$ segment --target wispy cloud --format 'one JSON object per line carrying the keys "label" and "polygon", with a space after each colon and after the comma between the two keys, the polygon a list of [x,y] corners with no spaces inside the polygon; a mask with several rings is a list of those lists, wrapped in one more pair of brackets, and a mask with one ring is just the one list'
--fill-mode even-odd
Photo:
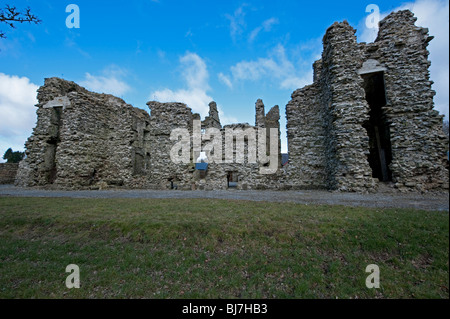
{"label": "wispy cloud", "polygon": [[247,26],[246,17],[247,13],[244,9],[249,6],[247,3],[243,3],[231,14],[226,14],[225,17],[229,21],[230,35],[234,43],[241,37],[247,38],[249,43],[253,42],[261,32],[270,32],[273,26],[279,23],[278,19],[274,17],[264,20],[260,25],[255,28],[249,33],[246,32]]}
{"label": "wispy cloud", "polygon": [[218,76],[219,81],[220,81],[230,88],[234,87],[233,86],[231,81],[230,78],[222,73],[219,73]]}
{"label": "wispy cloud", "polygon": [[246,12],[245,14],[244,8],[248,5],[244,3],[240,7],[235,10],[233,14],[226,14],[225,17],[229,20],[230,24],[230,35],[233,41],[236,41],[236,38],[242,34],[246,26],[245,18]]}
{"label": "wispy cloud", "polygon": [[252,31],[249,36],[249,42],[253,42],[261,31],[267,32],[271,31],[273,25],[275,25],[279,23],[279,20],[276,18],[272,18],[265,20],[261,25],[254,29]]}
{"label": "wispy cloud", "polygon": [[91,58],[90,54],[84,50],[80,48],[76,41],[76,38],[80,36],[78,33],[71,32],[70,36],[66,36],[64,43],[67,47],[75,50],[79,53],[86,58]]}
{"label": "wispy cloud", "polygon": [[162,50],[158,49],[157,52],[158,58],[161,60],[165,60],[166,58],[166,52]]}
{"label": "wispy cloud", "polygon": [[242,61],[230,67],[231,75],[226,75],[222,73],[218,74],[219,80],[231,88],[235,82],[246,81],[271,81],[280,87],[280,89],[296,89],[312,82],[312,72],[309,67],[307,72],[302,72],[288,57],[285,49],[283,45],[279,44],[268,54],[268,57],[258,59],[250,61]]}
{"label": "wispy cloud", "polygon": [[135,54],[137,55],[142,53],[142,50],[141,50],[143,43],[141,40],[137,40],[136,43],[136,47]]}

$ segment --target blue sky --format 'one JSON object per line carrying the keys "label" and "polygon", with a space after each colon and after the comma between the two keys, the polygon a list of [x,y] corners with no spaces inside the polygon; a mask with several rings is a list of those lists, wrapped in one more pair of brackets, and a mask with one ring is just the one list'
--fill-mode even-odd
{"label": "blue sky", "polygon": [[[173,100],[185,102],[196,112],[206,116],[210,100],[216,101],[221,112],[222,123],[243,122],[254,124],[254,105],[258,98],[263,99],[267,111],[274,105],[280,105],[283,145],[286,151],[285,127],[286,123],[284,110],[293,90],[312,82],[312,63],[319,58],[322,50],[321,40],[326,30],[333,22],[347,20],[357,31],[358,41],[373,41],[376,31],[367,29],[365,24],[367,4],[375,3],[380,9],[382,17],[394,10],[409,7],[419,18],[418,24],[430,28],[430,33],[436,37],[430,45],[431,75],[437,95],[435,99],[436,108],[448,117],[448,0],[384,1],[199,1],[148,0],[108,1],[62,0],[16,0],[0,2],[2,6],[6,3],[21,8],[29,7],[44,22],[39,25],[18,25],[16,30],[0,24],[0,30],[5,31],[8,38],[0,40],[0,152],[2,156],[9,146],[20,151],[35,124],[36,89],[44,83],[44,78],[56,76],[73,81],[93,91],[115,94],[134,106],[147,109],[146,102],[150,100]],[[73,3],[80,7],[80,29],[66,28],[66,6]]]}

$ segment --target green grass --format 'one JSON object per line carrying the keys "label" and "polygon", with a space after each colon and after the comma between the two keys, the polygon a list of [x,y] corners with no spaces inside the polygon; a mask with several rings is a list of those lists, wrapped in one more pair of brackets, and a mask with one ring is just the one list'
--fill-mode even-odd
{"label": "green grass", "polygon": [[[449,298],[449,212],[432,212],[398,209],[377,209],[221,200],[179,199],[107,199],[19,198],[0,197],[0,298]],[[81,272],[81,289],[67,289],[65,267],[70,264],[78,264]],[[380,269],[380,289],[368,289],[365,285],[366,276],[365,269],[368,264],[377,264]]]}

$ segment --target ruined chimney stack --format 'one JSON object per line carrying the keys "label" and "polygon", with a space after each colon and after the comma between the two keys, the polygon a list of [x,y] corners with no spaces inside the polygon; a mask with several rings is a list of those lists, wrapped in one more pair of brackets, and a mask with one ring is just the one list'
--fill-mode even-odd
{"label": "ruined chimney stack", "polygon": [[265,107],[263,101],[260,99],[259,98],[256,102],[255,107],[256,112],[255,119],[255,126],[258,127],[265,127]]}
{"label": "ruined chimney stack", "polygon": [[213,101],[209,103],[209,115],[205,117],[205,119],[202,123],[202,127],[205,128],[216,128],[221,129],[222,127],[220,120],[216,102]]}

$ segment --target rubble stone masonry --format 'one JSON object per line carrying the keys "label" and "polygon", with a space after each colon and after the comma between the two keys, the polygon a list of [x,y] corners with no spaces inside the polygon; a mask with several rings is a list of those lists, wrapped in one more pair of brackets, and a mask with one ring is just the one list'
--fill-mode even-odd
{"label": "rubble stone masonry", "polygon": [[[314,82],[306,87],[296,90],[286,108],[289,164],[281,168],[280,117],[279,107],[275,106],[266,113],[263,100],[255,101],[255,126],[245,123],[222,126],[216,103],[211,101],[208,116],[203,120],[183,103],[148,102],[149,112],[132,106],[111,95],[92,93],[72,82],[50,77],[38,91],[37,124],[26,144],[26,157],[20,164],[16,178],[16,185],[56,188],[97,189],[120,187],[133,188],[204,190],[235,188],[241,189],[325,189],[341,191],[366,192],[376,191],[382,182],[403,191],[448,191],[448,139],[442,129],[442,116],[434,109],[432,83],[429,78],[428,43],[432,40],[427,29],[415,26],[416,19],[409,10],[393,12],[380,22],[378,37],[374,43],[357,43],[356,30],[345,21],[329,27],[323,39],[322,58],[314,63]],[[250,129],[278,130],[276,170],[270,174],[260,174],[268,163],[248,161],[250,153],[265,153],[251,142],[252,136],[245,136],[245,159],[243,163],[211,162],[206,171],[196,169],[195,161],[199,154],[199,147],[192,149],[198,136],[203,147],[208,143],[207,133],[219,134],[224,147],[227,129],[245,130]],[[187,129],[191,150],[188,163],[173,163],[169,153],[176,142],[170,138],[173,129]],[[225,146],[221,154],[219,149],[207,150],[211,158],[226,159]],[[268,134],[264,145],[269,156],[270,140]],[[195,137],[194,123],[198,123],[199,134]],[[235,144],[233,150],[234,156],[239,150]]]}
{"label": "rubble stone masonry", "polygon": [[393,12],[380,22],[379,35],[374,43],[357,43],[354,30],[346,21],[333,24],[327,31],[323,40],[324,48],[322,58],[314,64],[314,83],[302,89],[296,90],[286,108],[289,155],[289,181],[300,187],[313,188],[324,188],[343,191],[374,191],[381,181],[391,182],[402,191],[411,190],[424,191],[434,189],[448,190],[448,169],[446,169],[448,140],[442,129],[442,117],[433,107],[434,92],[431,87],[427,46],[431,38],[427,29],[414,26],[416,19],[409,10]]}
{"label": "rubble stone masonry", "polygon": [[19,164],[15,163],[0,163],[0,184],[12,184],[14,183],[18,168]]}

